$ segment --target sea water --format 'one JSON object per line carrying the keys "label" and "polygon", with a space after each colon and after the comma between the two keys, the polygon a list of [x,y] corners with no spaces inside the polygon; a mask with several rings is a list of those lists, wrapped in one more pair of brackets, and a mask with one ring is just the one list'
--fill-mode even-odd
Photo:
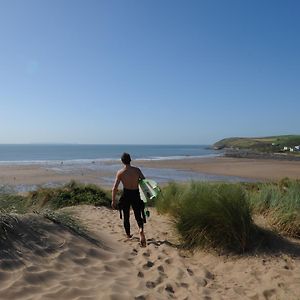
{"label": "sea water", "polygon": [[[133,160],[133,164],[138,166],[138,160],[145,160],[185,159],[207,157],[212,157],[222,155],[222,152],[214,150],[208,145],[34,145],[30,144],[22,145],[2,145],[0,147],[0,165],[30,165],[35,164],[61,174],[75,174],[77,173],[84,174],[85,170],[92,171],[101,171],[101,173],[114,174],[122,165],[120,158],[123,152],[129,152]],[[188,181],[192,180],[211,181],[228,181],[232,182],[241,181],[249,181],[249,179],[232,176],[225,176],[213,175],[196,172],[163,168],[143,168],[144,175],[160,183],[164,183],[172,181]],[[22,185],[12,188],[18,191],[23,191],[34,190],[37,186],[31,186]],[[101,179],[108,185],[112,185],[114,180],[114,175],[108,175]],[[49,182],[49,187],[56,184]],[[0,182],[0,193],[2,188]]]}
{"label": "sea water", "polygon": [[180,159],[190,157],[205,157],[218,155],[221,153],[212,149],[207,145],[35,145],[31,144],[19,145],[6,145],[2,144],[0,147],[0,164],[15,164],[40,163],[60,161],[69,162],[74,161],[74,162],[96,160],[100,161],[111,160],[119,160],[123,152],[131,153],[132,159]]}

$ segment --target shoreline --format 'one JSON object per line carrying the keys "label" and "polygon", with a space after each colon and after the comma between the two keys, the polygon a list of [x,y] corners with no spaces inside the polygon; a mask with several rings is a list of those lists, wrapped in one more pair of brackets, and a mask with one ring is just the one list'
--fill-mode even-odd
{"label": "shoreline", "polygon": [[228,176],[236,176],[262,181],[276,181],[286,177],[293,179],[300,179],[300,161],[294,161],[271,159],[234,158],[230,157],[220,156],[219,157],[200,159],[187,159],[183,161],[169,160],[170,161],[150,162],[144,161],[139,164],[142,166],[160,168],[172,168],[209,174]]}
{"label": "shoreline", "polygon": [[264,160],[268,159],[275,160],[296,161],[300,161],[300,156],[298,153],[294,154],[287,152],[273,152],[275,153],[263,152],[255,151],[247,149],[242,149],[238,150],[234,149],[225,149],[224,156],[225,157],[238,158],[259,159],[264,159]]}
{"label": "shoreline", "polygon": [[[191,158],[179,159],[153,160],[136,160],[131,163],[140,168],[147,177],[156,179],[160,175],[162,179],[161,183],[166,183],[170,181],[188,181],[193,180],[214,181],[218,181],[222,180],[227,181],[277,181],[283,178],[288,177],[292,179],[300,179],[300,161],[242,158],[236,158],[221,156],[216,157]],[[42,164],[20,165],[0,165],[0,181],[2,188],[5,186],[18,187],[27,186],[52,186],[61,185],[66,183],[73,179],[80,182],[96,184],[106,188],[110,189],[112,185],[116,171],[122,167],[122,164],[114,161],[107,161],[103,163],[93,162],[81,165],[55,164],[51,166]]]}

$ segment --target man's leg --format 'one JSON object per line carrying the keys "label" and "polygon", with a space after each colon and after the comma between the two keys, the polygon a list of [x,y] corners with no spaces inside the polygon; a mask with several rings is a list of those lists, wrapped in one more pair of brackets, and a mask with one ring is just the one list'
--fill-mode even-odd
{"label": "man's leg", "polygon": [[144,222],[142,218],[141,211],[140,199],[136,199],[138,200],[132,202],[132,207],[134,212],[135,218],[139,228],[140,240],[141,246],[145,247],[146,245],[146,240],[144,232]]}
{"label": "man's leg", "polygon": [[129,221],[130,215],[130,204],[126,201],[123,206],[123,214],[124,220],[123,224],[124,224],[125,231],[128,237],[131,237],[130,232],[130,219]]}

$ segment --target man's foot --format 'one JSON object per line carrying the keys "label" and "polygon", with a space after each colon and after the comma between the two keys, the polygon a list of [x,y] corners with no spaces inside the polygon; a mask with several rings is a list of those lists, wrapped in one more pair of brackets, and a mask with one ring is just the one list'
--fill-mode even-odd
{"label": "man's foot", "polygon": [[141,248],[142,246],[143,248],[147,246],[147,244],[146,240],[140,240],[140,244],[139,242]]}
{"label": "man's foot", "polygon": [[142,247],[146,247],[147,245],[146,239],[143,231],[140,231],[140,246]]}
{"label": "man's foot", "polygon": [[126,238],[131,239],[133,236],[133,234],[130,234],[126,236],[128,237]]}

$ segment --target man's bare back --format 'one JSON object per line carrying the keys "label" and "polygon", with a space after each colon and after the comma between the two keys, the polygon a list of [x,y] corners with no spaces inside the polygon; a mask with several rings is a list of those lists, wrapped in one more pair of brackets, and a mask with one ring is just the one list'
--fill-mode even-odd
{"label": "man's bare back", "polygon": [[139,180],[145,178],[140,169],[136,167],[129,165],[127,165],[122,169],[117,172],[116,180],[115,185],[116,188],[118,186],[119,182],[122,182],[123,186],[123,188],[132,190],[137,189],[138,189]]}

